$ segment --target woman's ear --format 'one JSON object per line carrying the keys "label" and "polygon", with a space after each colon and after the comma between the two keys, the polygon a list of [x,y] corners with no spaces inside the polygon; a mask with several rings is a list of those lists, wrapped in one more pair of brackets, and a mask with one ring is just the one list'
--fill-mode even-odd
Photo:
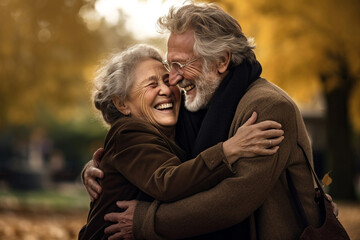
{"label": "woman's ear", "polygon": [[113,96],[112,99],[112,101],[115,106],[118,110],[120,112],[124,115],[130,115],[131,112],[129,108],[125,102],[118,96]]}
{"label": "woman's ear", "polygon": [[230,63],[231,57],[231,53],[228,49],[228,52],[227,50],[219,60],[218,66],[217,71],[218,69],[219,74],[222,74],[226,72]]}

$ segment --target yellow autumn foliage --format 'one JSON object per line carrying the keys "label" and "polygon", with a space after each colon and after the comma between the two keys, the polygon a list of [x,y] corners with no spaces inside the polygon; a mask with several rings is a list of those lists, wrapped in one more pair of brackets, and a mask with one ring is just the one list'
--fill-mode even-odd
{"label": "yellow autumn foliage", "polygon": [[[360,79],[360,32],[356,30],[360,28],[360,19],[358,15],[360,8],[360,2],[352,0],[340,1],[331,0],[307,1],[297,0],[292,1],[266,0],[239,1],[235,0],[221,0],[215,1],[239,21],[246,35],[255,38],[257,45],[256,54],[263,66],[263,76],[281,87],[290,94],[301,107],[318,106],[322,91],[331,92],[345,84],[354,84],[349,98],[351,119],[354,129],[360,132],[360,94],[354,94],[360,91],[360,84],[356,84]],[[340,61],[345,63],[352,81],[348,83],[341,76],[342,66]],[[322,74],[327,76],[327,82],[322,82],[320,78]]]}

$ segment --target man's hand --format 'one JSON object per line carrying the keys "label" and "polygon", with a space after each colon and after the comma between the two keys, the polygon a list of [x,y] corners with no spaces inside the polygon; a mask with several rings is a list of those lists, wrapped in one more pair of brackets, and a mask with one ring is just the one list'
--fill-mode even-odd
{"label": "man's hand", "polygon": [[138,202],[137,200],[133,200],[131,201],[119,201],[116,203],[118,207],[122,209],[127,209],[123,212],[119,213],[110,213],[105,215],[104,220],[107,221],[114,222],[114,224],[104,229],[105,234],[111,234],[111,236],[107,239],[110,240],[123,239],[127,240],[131,240],[135,239],[133,233],[133,223],[134,211],[136,206]]}
{"label": "man's hand", "polygon": [[90,200],[93,201],[98,198],[99,194],[103,191],[101,187],[97,181],[97,179],[102,178],[103,178],[104,174],[99,168],[99,166],[100,160],[103,154],[104,149],[103,148],[99,148],[93,155],[93,159],[88,162],[85,166],[82,174],[83,182],[84,185],[90,197]]}

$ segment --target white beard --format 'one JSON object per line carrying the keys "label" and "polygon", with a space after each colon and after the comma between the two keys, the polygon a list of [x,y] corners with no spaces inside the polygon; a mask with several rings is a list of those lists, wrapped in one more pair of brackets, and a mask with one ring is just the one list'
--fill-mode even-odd
{"label": "white beard", "polygon": [[195,99],[194,97],[185,95],[185,106],[189,111],[194,112],[207,107],[215,92],[219,86],[222,80],[220,76],[216,75],[214,72],[206,73],[203,72],[202,76],[201,76],[197,79],[196,80],[196,92]]}

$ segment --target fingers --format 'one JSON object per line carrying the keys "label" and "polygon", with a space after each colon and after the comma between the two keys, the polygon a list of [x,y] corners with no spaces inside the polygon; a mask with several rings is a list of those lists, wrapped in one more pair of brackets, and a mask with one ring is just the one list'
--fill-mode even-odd
{"label": "fingers", "polygon": [[[112,234],[116,233],[121,231],[121,228],[119,224],[113,224],[108,227],[104,229],[104,233],[109,235]],[[105,217],[104,219],[106,220]]]}
{"label": "fingers", "polygon": [[258,147],[256,153],[261,154],[259,153],[263,153],[265,155],[270,155],[276,152],[277,150],[277,149],[274,151],[267,151],[270,150],[274,150],[275,147],[278,147],[283,140],[284,138],[284,136],[280,136],[280,137],[268,139],[265,139],[263,140],[261,145],[259,144],[256,146]]}
{"label": "fingers", "polygon": [[85,186],[90,188],[100,194],[102,190],[101,187],[97,181],[98,178],[103,178],[103,173],[100,169],[94,168],[90,168],[84,172],[84,178]]}
{"label": "fingers", "polygon": [[98,196],[97,192],[96,192],[92,189],[90,187],[86,187],[86,189],[90,197],[91,202],[93,202],[96,198],[97,200]]}
{"label": "fingers", "polygon": [[[283,133],[284,135],[284,131],[283,130],[275,129],[271,129],[269,130],[264,130],[259,132],[258,134],[259,142],[259,146],[260,144],[265,148],[271,148],[278,145],[282,142],[284,138]],[[261,147],[260,145],[259,147]]]}
{"label": "fingers", "polygon": [[87,177],[92,179],[96,179],[100,178],[99,179],[103,178],[104,174],[103,171],[98,168],[94,167],[90,167],[85,171],[84,176],[86,180]]}
{"label": "fingers", "polygon": [[122,213],[112,212],[114,213],[109,213],[104,216],[104,220],[107,221],[114,222],[118,222],[121,217],[120,218],[121,214]]}
{"label": "fingers", "polygon": [[[102,188],[101,187],[94,176],[93,170],[89,169],[87,169],[84,174],[84,184],[86,189],[90,196],[90,200],[93,201],[98,198],[98,195],[102,192]],[[103,176],[103,175],[102,171],[101,174],[95,173],[96,176]],[[99,168],[98,170],[100,171]]]}
{"label": "fingers", "polygon": [[129,206],[129,201],[117,201],[116,204],[119,208],[123,209],[127,209]]}
{"label": "fingers", "polygon": [[90,188],[97,192],[99,194],[100,194],[102,190],[100,185],[98,184],[97,179],[102,178],[103,178],[104,174],[101,170],[95,167],[91,166],[89,166],[89,167],[85,169],[83,176],[84,176],[84,184],[86,188]]}
{"label": "fingers", "polygon": [[280,129],[282,126],[281,124],[275,121],[267,120],[265,121],[263,121],[258,123],[254,125],[254,127],[258,127],[261,130],[272,129],[272,128],[276,129]]}
{"label": "fingers", "polygon": [[136,200],[132,200],[130,201],[117,201],[116,204],[119,208],[124,209],[131,208],[129,207],[134,208],[135,208],[136,204],[137,206],[138,201]]}
{"label": "fingers", "polygon": [[264,140],[264,144],[265,148],[270,148],[274,147],[278,145],[283,141],[284,137],[285,136],[281,136],[276,138],[266,139]]}
{"label": "fingers", "polygon": [[284,135],[284,130],[282,129],[271,129],[263,131],[270,137],[276,137]]}
{"label": "fingers", "polygon": [[96,167],[99,167],[99,164],[104,151],[104,148],[99,148],[93,155],[93,159],[92,159],[94,163],[95,168]]}
{"label": "fingers", "polygon": [[253,112],[251,116],[243,125],[243,126],[247,126],[251,125],[255,123],[257,118],[257,113],[255,112]]}
{"label": "fingers", "polygon": [[267,130],[264,130],[259,132],[259,137],[261,137],[269,139],[279,137],[284,135],[284,131],[280,129],[271,129]]}
{"label": "fingers", "polygon": [[[105,228],[104,232],[107,234],[113,234],[121,231],[128,228],[129,225],[124,217],[124,215],[123,213],[113,212],[114,213],[109,213],[104,216],[104,220],[106,221],[113,222],[115,223],[111,225],[106,228]],[[131,230],[131,227],[130,228]]]}
{"label": "fingers", "polygon": [[250,149],[248,150],[254,154],[249,156],[265,155],[272,155],[276,153],[279,149],[279,144],[283,141],[284,137],[285,136],[281,136],[279,137],[270,139],[266,139],[262,140],[262,143],[258,143]]}
{"label": "fingers", "polygon": [[279,150],[279,146],[274,146],[276,147],[268,148],[259,148],[257,151],[253,151],[257,154],[260,155],[272,155],[274,154]]}

